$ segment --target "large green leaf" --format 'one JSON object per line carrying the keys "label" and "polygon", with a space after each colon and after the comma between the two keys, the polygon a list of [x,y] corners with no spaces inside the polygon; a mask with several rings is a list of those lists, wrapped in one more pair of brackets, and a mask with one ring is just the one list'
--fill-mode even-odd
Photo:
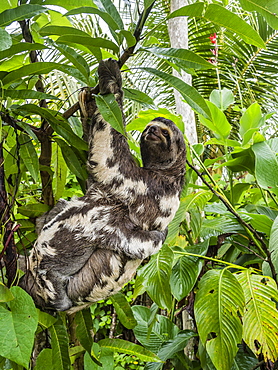
{"label": "large green leaf", "polygon": [[25,291],[18,287],[15,286],[10,289],[14,299],[9,302],[9,307],[0,304],[0,355],[26,368],[29,368],[29,363],[34,341],[34,336],[38,322],[37,311],[32,299]]}
{"label": "large green leaf", "polygon": [[171,291],[175,298],[179,301],[186,297],[190,292],[194,286],[198,277],[202,267],[202,263],[197,257],[189,256],[183,256],[178,259],[172,270],[172,273],[170,281],[171,287]]}
{"label": "large green leaf", "polygon": [[53,143],[52,156],[52,160],[54,173],[53,180],[53,186],[54,198],[56,202],[61,198],[65,189],[66,180],[67,176],[67,167],[60,148],[57,143]]}
{"label": "large green leaf", "polygon": [[186,213],[192,209],[197,209],[202,210],[207,202],[211,199],[212,193],[209,191],[200,190],[198,192],[190,194],[185,197],[181,199],[179,208],[176,213],[174,218],[168,227],[168,232],[166,242],[169,244],[173,244],[175,241],[179,233],[179,229],[180,225],[184,220],[186,216]]}
{"label": "large green leaf", "polygon": [[153,99],[143,92],[139,90],[130,88],[123,88],[124,96],[125,98],[141,103],[142,105],[151,106],[155,106]]}
{"label": "large green leaf", "polygon": [[128,329],[132,329],[137,325],[137,321],[135,319],[133,313],[129,304],[126,298],[121,292],[118,293],[110,297],[119,319],[122,325],[126,327]]}
{"label": "large green leaf", "polygon": [[0,282],[0,303],[3,302],[8,302],[14,299],[14,297],[10,290],[9,289],[9,288],[4,285],[4,284]]}
{"label": "large green leaf", "polygon": [[66,43],[64,44],[73,43],[80,44],[87,47],[89,46],[91,47],[95,47],[113,50],[117,54],[119,50],[119,47],[113,42],[107,39],[99,37],[93,38],[90,36],[88,36],[64,35],[66,36],[60,36],[57,40],[58,43]]}
{"label": "large green leaf", "polygon": [[197,3],[185,6],[171,13],[168,17],[170,19],[175,17],[184,16],[197,17],[201,17],[203,12],[204,7],[204,3],[202,2],[198,3]]}
{"label": "large green leaf", "polygon": [[168,359],[172,358],[179,352],[183,350],[186,346],[189,340],[197,335],[194,331],[188,330],[183,330],[178,333],[175,337],[175,338],[171,339],[163,344],[157,354],[159,358],[160,358],[165,361]]}
{"label": "large green leaf", "polygon": [[104,347],[109,349],[115,352],[125,353],[126,354],[136,356],[143,361],[158,362],[162,362],[156,355],[143,347],[128,341],[123,340],[119,339],[103,339],[98,342],[101,347]]}
{"label": "large green leaf", "polygon": [[56,44],[56,48],[76,67],[83,75],[88,81],[89,84],[89,79],[90,71],[89,67],[85,59],[78,53],[72,48],[66,45],[62,44]]}
{"label": "large green leaf", "polygon": [[256,31],[246,22],[239,17],[239,16],[220,5],[216,4],[209,4],[206,9],[204,14],[203,11],[204,7],[204,3],[198,3],[190,5],[184,6],[170,14],[169,18],[173,18],[179,16],[201,17],[208,21],[212,22],[217,25],[223,27],[240,36],[247,44],[251,44],[256,46],[260,48],[265,48],[265,43]]}
{"label": "large green leaf", "polygon": [[211,119],[210,120],[200,115],[199,117],[202,124],[209,128],[212,131],[216,138],[225,140],[227,139],[229,135],[231,130],[231,126],[226,117],[224,113],[215,105],[209,101],[207,101],[207,104],[210,110],[211,115]]}
{"label": "large green leaf", "polygon": [[242,289],[236,278],[227,270],[223,270],[211,270],[206,273],[201,280],[199,288],[196,297],[194,309],[197,326],[200,338],[217,370],[230,370],[235,356],[238,349],[237,345],[242,341],[242,325],[240,319],[240,315],[242,314],[244,305],[244,297]]}
{"label": "large green leaf", "polygon": [[58,317],[57,322],[49,328],[51,336],[52,355],[52,359],[53,369],[58,370],[66,370],[70,369],[69,345],[69,340],[66,328],[61,318],[62,317]]}
{"label": "large green leaf", "polygon": [[155,353],[161,348],[162,344],[170,339],[174,339],[179,332],[179,328],[168,318],[164,316],[156,314],[156,312],[146,307],[142,306],[133,306],[132,309],[133,312],[138,324],[133,330],[137,340],[146,348]]}
{"label": "large green leaf", "polygon": [[39,161],[37,153],[35,148],[29,136],[23,133],[19,136],[20,150],[19,148],[20,154],[20,156],[24,164],[34,180],[36,182],[38,181],[39,171]]}
{"label": "large green leaf", "polygon": [[[276,217],[272,226],[270,235],[269,246],[269,250],[271,254],[271,260],[274,266],[277,275],[275,276],[278,276],[278,217]],[[265,275],[273,277],[272,272],[270,268],[269,263],[265,261],[262,266],[263,270],[263,272]]]}
{"label": "large green leaf", "polygon": [[140,274],[143,274],[144,278],[143,283],[148,293],[152,299],[158,306],[162,308],[166,308],[170,310],[172,306],[172,300],[170,290],[170,277],[172,265],[173,257],[173,253],[171,249],[166,245],[164,245],[158,254],[152,257],[151,261],[140,271]]}
{"label": "large green leaf", "polygon": [[53,95],[44,93],[38,91],[26,89],[0,89],[0,95],[4,98],[11,97],[9,98],[22,100],[29,99],[37,99],[41,100],[43,99],[60,100],[59,98]]}
{"label": "large green leaf", "polygon": [[5,50],[11,47],[12,45],[12,39],[9,33],[5,30],[4,29],[0,28],[0,51]]}
{"label": "large green leaf", "polygon": [[[37,75],[46,74],[52,71],[52,70],[57,69],[70,75],[72,75],[75,69],[75,68],[57,63],[53,62],[36,62],[24,66],[10,72],[5,75],[2,79],[3,86],[11,84],[11,83],[16,81],[23,77]],[[74,77],[78,77],[82,79],[82,77],[81,77],[76,74]]]}
{"label": "large green leaf", "polygon": [[247,44],[251,44],[256,46],[260,48],[265,48],[265,44],[263,40],[255,30],[246,22],[239,17],[239,16],[218,4],[209,4],[204,15],[205,19],[214,23],[219,26],[224,27],[234,33],[240,36]]}
{"label": "large green leaf", "polygon": [[63,157],[67,165],[71,172],[77,176],[79,178],[85,181],[87,178],[87,173],[85,167],[85,166],[82,165],[82,161],[76,156],[76,152],[74,151],[73,147],[69,146],[66,142],[60,139],[56,138],[55,139],[56,143],[57,142],[61,149]]}
{"label": "large green leaf", "polygon": [[125,135],[125,130],[123,124],[122,113],[117,103],[113,94],[109,94],[105,95],[96,95],[95,97],[97,106],[101,114],[105,121],[109,123],[115,130]]}
{"label": "large green leaf", "polygon": [[39,354],[36,360],[36,365],[34,369],[35,370],[40,370],[51,369],[53,368],[52,363],[52,349],[48,348],[44,348]]}
{"label": "large green leaf", "polygon": [[104,11],[99,10],[98,8],[92,7],[81,7],[72,10],[65,14],[65,16],[68,16],[78,14],[83,14],[85,13],[90,14],[94,14],[98,15],[106,22],[108,26],[114,30],[114,31],[119,29],[118,25],[115,21],[111,16],[110,14]]}
{"label": "large green leaf", "polygon": [[277,15],[278,11],[278,4],[276,0],[240,0],[240,5],[241,3],[242,8],[248,11],[255,11],[261,14],[266,20],[269,25],[273,28],[277,30],[278,28],[278,19]]}
{"label": "large green leaf", "polygon": [[38,115],[47,120],[55,132],[60,135],[76,148],[83,150],[87,150],[87,144],[79,137],[75,134],[65,118],[58,114],[54,111],[48,110],[49,109],[39,107],[33,104],[26,104],[20,106],[16,112],[24,114],[29,113]]}
{"label": "large green leaf", "polygon": [[263,141],[255,144],[251,147],[255,155],[255,175],[258,183],[262,188],[266,190],[270,190],[276,194],[278,194],[278,161],[276,153],[271,147],[267,141]]}
{"label": "large green leaf", "polygon": [[210,112],[208,107],[205,101],[195,88],[185,83],[185,82],[178,78],[161,71],[157,70],[153,68],[142,68],[143,70],[160,78],[167,82],[170,86],[174,87],[182,96],[185,100],[191,107],[193,109],[197,112],[201,114],[208,119],[210,118]]}
{"label": "large green leaf", "polygon": [[31,4],[24,4],[12,9],[8,9],[0,13],[0,27],[4,27],[12,23],[12,22],[21,20],[28,19],[38,14],[46,12],[46,8],[42,7],[41,5]]}
{"label": "large green leaf", "polygon": [[100,10],[104,12],[107,12],[114,20],[117,23],[118,27],[120,30],[124,29],[124,26],[122,18],[113,2],[110,0],[95,0],[95,3]]}
{"label": "large green leaf", "polygon": [[145,48],[141,50],[149,52],[160,57],[170,60],[174,63],[177,61],[183,65],[187,68],[191,68],[199,70],[200,69],[207,69],[216,68],[212,64],[208,62],[204,59],[190,50],[185,49],[165,48],[154,47],[150,48]]}
{"label": "large green leaf", "polygon": [[46,5],[55,5],[60,6],[68,10],[78,7],[87,6],[92,6],[92,0],[66,0],[68,1],[62,0],[45,0],[44,3]]}
{"label": "large green leaf", "polygon": [[90,309],[83,309],[85,310],[78,311],[75,316],[74,320],[76,325],[76,334],[77,338],[80,342],[80,343],[86,350],[89,354],[91,353],[91,349],[93,341],[91,333],[93,326],[92,318],[91,314]]}
{"label": "large green leaf", "polygon": [[278,310],[277,310],[278,294],[277,287],[275,281],[271,278],[253,274],[251,270],[246,270],[236,275],[236,276],[243,290],[245,298],[245,308],[243,318],[243,338],[246,343],[254,353],[262,353],[265,360],[269,359],[274,362],[278,359]]}
{"label": "large green leaf", "polygon": [[14,44],[8,49],[0,52],[0,60],[7,58],[21,52],[35,50],[42,50],[47,48],[47,46],[42,45],[44,44],[35,43],[19,42],[21,43]]}

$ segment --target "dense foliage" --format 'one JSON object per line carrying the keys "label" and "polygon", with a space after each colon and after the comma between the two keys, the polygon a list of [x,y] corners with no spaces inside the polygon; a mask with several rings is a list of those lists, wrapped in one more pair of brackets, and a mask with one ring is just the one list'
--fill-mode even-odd
{"label": "dense foliage", "polygon": [[[116,5],[109,0],[2,0],[0,6],[0,214],[1,228],[0,255],[2,278],[0,285],[0,369],[101,369],[155,369],[206,369],[229,370],[274,369],[278,356],[278,171],[276,125],[277,48],[278,6],[276,1],[196,1],[168,15],[165,4],[147,0],[132,7],[128,1]],[[163,248],[140,268],[135,280],[106,302],[101,302],[72,316],[61,313],[53,316],[37,309],[29,295],[16,285],[22,272],[17,267],[17,253],[23,258],[36,240],[35,219],[49,209],[62,197],[81,196],[86,189],[86,157],[87,143],[83,140],[77,98],[79,88],[97,85],[96,70],[99,60],[109,57],[118,59],[122,65],[125,97],[125,109],[130,146],[140,162],[137,135],[153,117],[162,116],[172,119],[183,130],[183,122],[175,113],[171,95],[174,87],[196,113],[200,144],[188,145],[187,173],[179,210],[169,228],[168,236]],[[189,16],[189,50],[171,48],[166,33],[166,20],[177,16]],[[121,118],[115,116],[106,98],[98,97],[99,110],[117,130],[121,129]],[[193,88],[171,73],[172,68],[193,74]],[[185,310],[192,316],[192,328],[183,329]]]}

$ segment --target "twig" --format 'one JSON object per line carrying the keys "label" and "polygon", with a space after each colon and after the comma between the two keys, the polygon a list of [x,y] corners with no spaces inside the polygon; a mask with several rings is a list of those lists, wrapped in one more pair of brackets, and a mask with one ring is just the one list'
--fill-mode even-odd
{"label": "twig", "polygon": [[205,185],[209,188],[212,193],[218,197],[218,198],[226,207],[237,219],[239,222],[245,229],[251,238],[262,253],[264,257],[267,257],[267,261],[269,264],[273,278],[277,283],[277,275],[274,264],[271,259],[271,254],[266,245],[256,230],[252,228],[249,224],[245,222],[224,197],[213,188],[205,179],[195,166],[193,166],[187,159],[186,161],[187,165],[195,172]]}

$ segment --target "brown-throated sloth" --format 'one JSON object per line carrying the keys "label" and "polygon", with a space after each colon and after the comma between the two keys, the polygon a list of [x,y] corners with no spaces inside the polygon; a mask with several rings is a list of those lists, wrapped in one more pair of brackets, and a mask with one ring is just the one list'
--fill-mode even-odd
{"label": "brown-throated sloth", "polygon": [[[45,218],[46,223],[42,228],[29,259],[29,268],[20,285],[31,294],[38,305],[44,308],[51,308],[73,312],[115,293],[132,278],[141,261],[159,250],[164,242],[167,232],[167,226],[174,216],[179,206],[179,199],[185,171],[185,145],[183,135],[173,122],[167,119],[158,117],[148,124],[142,134],[140,143],[143,167],[138,167],[131,154],[126,138],[110,126],[103,118],[95,106],[91,119],[90,131],[88,135],[89,143],[88,168],[91,177],[91,184],[85,196],[67,201],[61,200]],[[118,104],[122,107],[121,75],[117,62],[111,59],[99,63],[99,85],[101,94],[114,93]]]}

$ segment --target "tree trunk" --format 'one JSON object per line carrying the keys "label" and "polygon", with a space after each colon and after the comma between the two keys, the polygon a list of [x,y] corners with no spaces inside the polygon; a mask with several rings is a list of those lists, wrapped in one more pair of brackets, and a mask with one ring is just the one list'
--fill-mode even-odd
{"label": "tree trunk", "polygon": [[[170,19],[168,25],[168,29],[171,45],[171,47],[176,48],[188,49],[188,26],[187,17],[175,17],[177,18]],[[185,132],[189,142],[191,144],[197,143],[197,135],[195,119],[194,113],[190,106],[182,100],[181,95],[175,90],[174,92],[176,104],[176,113],[182,115],[183,121],[185,125]],[[171,12],[176,10],[183,6],[188,5],[188,0],[171,0]],[[187,84],[191,85],[191,75],[183,71],[179,74],[175,69],[174,71],[174,75],[182,79]]]}
{"label": "tree trunk", "polygon": [[[190,144],[198,143],[197,135],[195,117],[194,113],[190,106],[185,102],[182,99],[181,95],[176,90],[174,91],[176,106],[176,113],[181,115],[185,126],[185,133]],[[177,18],[170,19],[168,25],[168,29],[171,45],[171,47],[176,48],[188,49],[188,24],[187,17],[175,17]],[[194,322],[192,317],[185,309],[182,314],[183,328],[184,329],[194,330]],[[194,340],[190,340],[185,349],[185,353],[191,361],[195,358],[194,350]],[[188,4],[188,0],[171,0],[171,12],[172,12]],[[180,75],[175,69],[173,74],[181,79],[186,83],[190,85],[192,84],[192,79],[190,75],[183,71],[182,70]]]}

